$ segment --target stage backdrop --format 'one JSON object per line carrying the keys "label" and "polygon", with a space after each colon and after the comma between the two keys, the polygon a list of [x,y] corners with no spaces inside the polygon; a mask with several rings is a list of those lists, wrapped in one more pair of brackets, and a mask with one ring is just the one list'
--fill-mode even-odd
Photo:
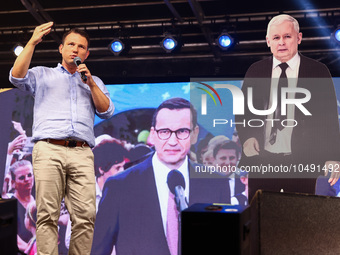
{"label": "stage backdrop", "polygon": [[[241,79],[210,81],[196,79],[190,82],[168,83],[156,83],[113,85],[106,85],[116,108],[114,116],[110,119],[104,121],[96,117],[94,125],[95,129],[96,143],[100,143],[103,138],[114,139],[124,146],[127,152],[124,156],[125,170],[144,155],[133,153],[137,147],[144,146],[143,154],[152,152],[153,148],[148,139],[148,133],[150,129],[152,116],[155,110],[164,100],[175,97],[181,97],[192,101],[198,113],[198,123],[200,128],[199,139],[192,149],[190,158],[205,165],[214,165],[213,159],[209,153],[209,142],[214,138],[217,143],[228,139],[239,145],[237,134],[234,126],[229,123],[235,120],[232,111],[232,96],[228,90],[214,89],[216,84],[225,84],[241,88],[242,84]],[[2,197],[11,197],[15,193],[9,169],[14,162],[24,159],[31,161],[31,155],[33,144],[30,140],[32,133],[33,111],[33,98],[29,95],[16,89],[0,91],[0,111],[1,115],[0,128],[0,187],[2,187]],[[67,210],[63,207],[60,223],[60,254],[67,254],[69,231],[68,227],[70,223]],[[27,244],[33,236],[24,226],[25,210],[19,216],[18,222],[21,227],[18,234],[25,232],[22,238]],[[340,98],[340,79],[336,78],[334,82],[338,99]],[[214,119],[219,119],[220,123],[214,127],[213,123]],[[236,204],[241,202],[232,197],[231,201]],[[246,184],[242,193],[246,195]],[[33,185],[32,191],[33,197],[35,190]],[[206,106],[203,104],[206,99]],[[236,174],[243,174],[238,172]]]}

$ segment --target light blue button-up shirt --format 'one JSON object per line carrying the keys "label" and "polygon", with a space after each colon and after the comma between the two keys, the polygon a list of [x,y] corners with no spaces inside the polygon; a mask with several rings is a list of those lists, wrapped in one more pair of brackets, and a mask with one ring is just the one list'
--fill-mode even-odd
{"label": "light blue button-up shirt", "polygon": [[93,127],[95,114],[104,119],[110,118],[113,115],[114,109],[109,93],[104,84],[98,77],[92,76],[97,85],[110,100],[110,106],[106,112],[100,113],[96,110],[93,102],[90,89],[88,85],[83,83],[78,72],[71,74],[59,63],[58,66],[54,68],[40,66],[29,69],[24,78],[16,78],[12,76],[12,71],[11,69],[9,79],[12,84],[21,90],[29,92],[35,98],[34,109],[34,116],[32,132],[32,141],[36,141],[49,138],[56,139],[65,139],[70,138],[85,141],[92,147],[95,145],[95,140]]}

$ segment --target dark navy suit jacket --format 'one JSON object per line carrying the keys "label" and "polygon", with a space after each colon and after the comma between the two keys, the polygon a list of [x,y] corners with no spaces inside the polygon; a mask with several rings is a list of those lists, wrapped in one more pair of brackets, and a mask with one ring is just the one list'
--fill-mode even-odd
{"label": "dark navy suit jacket", "polygon": [[[299,123],[293,129],[291,142],[292,154],[297,164],[302,164],[306,167],[310,168],[310,164],[320,165],[321,169],[327,160],[340,160],[340,149],[339,125],[336,96],[332,78],[327,67],[323,64],[300,54],[300,64],[297,85],[297,87],[307,89],[311,94],[311,99],[304,105],[307,110],[311,112],[311,116],[305,115],[298,109],[295,110],[295,120]],[[249,68],[246,74],[242,88],[245,96],[245,105],[247,103],[247,91],[248,87],[253,87],[253,104],[255,108],[259,110],[268,109],[270,94],[271,80],[273,56],[255,63]],[[238,125],[237,128],[239,137],[243,145],[248,138],[255,137],[258,141],[260,146],[260,150],[264,151],[264,143],[265,125],[261,127],[254,127]],[[235,118],[237,122],[247,121],[251,119],[262,119],[264,123],[267,116],[255,115],[249,111],[247,105],[245,107],[245,115],[236,115]],[[240,161],[239,166],[254,165],[259,164],[257,156],[251,157],[247,157],[243,154]],[[299,93],[296,93],[296,98],[305,97]],[[314,175],[322,174],[315,171]]]}
{"label": "dark navy suit jacket", "polygon": [[[115,176],[109,178],[104,185],[103,195],[96,218],[93,244],[91,255],[99,255],[110,254],[113,246],[116,247],[117,254],[128,255],[170,255],[164,231],[152,164],[152,155],[146,160]],[[190,174],[189,206],[195,203],[214,203],[212,202],[226,203],[230,203],[230,194],[228,181],[224,178],[193,178],[192,174]],[[194,165],[189,161],[190,172],[194,170]]]}

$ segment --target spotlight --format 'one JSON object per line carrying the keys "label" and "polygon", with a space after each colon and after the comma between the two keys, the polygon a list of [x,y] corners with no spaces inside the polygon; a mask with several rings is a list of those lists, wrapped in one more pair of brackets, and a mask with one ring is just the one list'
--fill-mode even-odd
{"label": "spotlight", "polygon": [[228,33],[224,32],[220,34],[216,40],[217,45],[223,50],[226,50],[233,45],[234,41],[234,40]]}
{"label": "spotlight", "polygon": [[119,55],[125,48],[125,46],[123,42],[122,41],[118,39],[114,39],[114,40],[110,42],[109,47],[110,51],[115,55]]}
{"label": "spotlight", "polygon": [[160,44],[163,49],[164,50],[168,53],[172,52],[176,48],[178,44],[174,37],[173,37],[170,35],[166,35],[163,40],[162,40]]}
{"label": "spotlight", "polygon": [[331,36],[336,43],[340,44],[340,27],[337,27],[334,31]]}
{"label": "spotlight", "polygon": [[13,48],[13,50],[12,50],[15,56],[19,56],[20,54],[23,50],[23,46],[20,44],[16,44]]}

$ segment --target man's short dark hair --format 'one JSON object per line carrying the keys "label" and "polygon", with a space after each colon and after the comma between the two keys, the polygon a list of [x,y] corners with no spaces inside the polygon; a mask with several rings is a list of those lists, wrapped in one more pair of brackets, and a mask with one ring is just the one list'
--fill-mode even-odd
{"label": "man's short dark hair", "polygon": [[216,146],[213,150],[213,157],[216,158],[217,153],[218,155],[219,150],[224,149],[231,150],[235,150],[236,156],[238,159],[239,157],[241,152],[240,147],[238,144],[233,141],[229,140],[228,140],[221,143],[216,145]]}
{"label": "man's short dark hair", "polygon": [[152,120],[152,127],[155,127],[156,125],[156,120],[158,113],[160,110],[165,108],[166,109],[174,110],[183,109],[190,109],[191,113],[193,127],[196,127],[197,123],[197,113],[195,109],[191,103],[187,100],[182,98],[176,97],[177,98],[172,98],[165,101],[159,105],[154,114]]}
{"label": "man's short dark hair", "polygon": [[93,148],[95,172],[95,176],[97,177],[101,176],[101,174],[99,170],[100,167],[103,172],[108,172],[111,168],[112,166],[120,163],[123,162],[128,153],[123,144],[122,144],[117,141],[112,139],[113,140],[105,140],[100,143]]}
{"label": "man's short dark hair", "polygon": [[62,43],[64,46],[65,39],[69,34],[74,33],[81,35],[81,36],[86,38],[88,44],[87,49],[89,49],[90,45],[90,38],[87,32],[78,28],[73,28],[69,30],[64,33],[62,39]]}

